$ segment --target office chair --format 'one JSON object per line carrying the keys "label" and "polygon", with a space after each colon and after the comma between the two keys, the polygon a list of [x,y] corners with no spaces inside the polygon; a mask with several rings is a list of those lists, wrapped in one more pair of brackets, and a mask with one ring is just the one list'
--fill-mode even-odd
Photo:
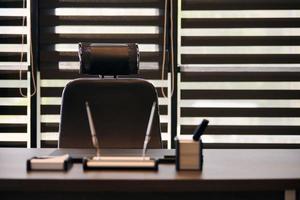
{"label": "office chair", "polygon": [[[76,79],[68,83],[64,89],[62,97],[61,116],[61,120],[59,128],[59,148],[93,148],[86,110],[85,101],[88,101],[91,109],[100,148],[142,148],[144,140],[152,105],[155,100],[156,107],[151,132],[151,139],[148,146],[150,148],[162,148],[158,101],[156,90],[152,84],[145,80],[136,78],[117,78],[117,75],[124,75],[137,74],[139,66],[139,52],[136,44],[112,45],[114,44],[89,44],[83,43],[79,45],[80,70],[81,74],[97,75],[100,77],[88,78],[82,78]],[[111,76],[106,79],[105,76]]]}

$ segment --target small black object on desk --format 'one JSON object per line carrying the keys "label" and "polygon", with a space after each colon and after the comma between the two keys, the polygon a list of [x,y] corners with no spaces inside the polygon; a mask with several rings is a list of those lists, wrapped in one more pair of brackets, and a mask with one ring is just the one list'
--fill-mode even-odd
{"label": "small black object on desk", "polygon": [[193,140],[195,141],[199,141],[199,140],[201,136],[204,132],[209,122],[208,120],[204,119],[203,119],[202,123],[198,125],[198,126],[195,130],[193,134]]}

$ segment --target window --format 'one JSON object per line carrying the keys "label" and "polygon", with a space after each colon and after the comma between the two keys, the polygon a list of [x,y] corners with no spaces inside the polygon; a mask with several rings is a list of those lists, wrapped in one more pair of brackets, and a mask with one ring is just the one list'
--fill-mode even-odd
{"label": "window", "polygon": [[164,77],[165,80],[161,80],[162,40],[162,27],[164,3],[160,0],[142,1],[138,0],[96,1],[77,1],[40,1],[40,26],[41,34],[40,43],[41,47],[40,68],[40,77],[38,81],[40,85],[40,90],[39,94],[40,100],[40,127],[42,146],[55,146],[58,138],[58,129],[60,118],[59,114],[60,108],[62,91],[67,82],[78,77],[79,63],[77,52],[78,50],[78,42],[117,43],[138,43],[141,54],[140,72],[139,76],[152,82],[157,89],[159,95],[160,115],[162,131],[162,137],[165,142],[165,146],[170,145],[170,126],[169,128],[170,109],[168,105],[169,99],[163,97],[160,91],[160,87],[168,88],[169,81],[166,73]]}
{"label": "window", "polygon": [[[30,89],[30,73],[27,72],[30,64],[30,36],[29,31],[30,27],[28,21],[30,21],[30,5],[29,1],[24,1],[24,6],[22,1],[6,1],[1,2],[0,15],[0,142],[1,146],[13,146],[30,147],[30,95],[28,96]],[[25,97],[21,96],[19,89],[20,87]],[[19,72],[21,70],[22,80],[20,80]],[[22,62],[20,62],[22,55],[23,54]],[[22,42],[22,34],[23,36],[23,45]]]}
{"label": "window", "polygon": [[[172,138],[177,134],[191,134],[203,118],[210,119],[210,124],[203,138],[206,147],[273,148],[300,148],[300,135],[300,2],[296,0],[253,0],[249,1],[237,0],[115,0],[45,0],[41,1],[19,0],[4,0],[0,7],[0,146],[57,147],[61,97],[64,86],[71,80],[83,76],[78,74],[79,64],[77,53],[78,42],[126,43],[131,42],[138,43],[141,51],[141,68],[139,77],[147,79],[156,86],[159,97],[162,136],[166,147],[171,148]],[[30,59],[32,55],[38,59],[36,72],[37,94],[30,98],[30,91],[33,87],[31,80],[32,65]],[[37,42],[36,55],[30,53],[31,32],[32,26],[31,21],[38,31],[38,36],[31,40]],[[166,46],[166,64],[163,70],[164,25],[165,3],[167,3]],[[175,51],[175,73],[170,68],[171,34],[176,37],[173,43]],[[31,139],[30,128],[36,122],[37,132]],[[175,94],[171,97],[172,84],[171,71],[176,78],[174,82]],[[30,18],[30,6],[37,15]],[[31,108],[38,111],[31,120]],[[21,97],[19,87],[29,97]],[[161,87],[165,89],[168,98],[163,97]],[[177,28],[170,32],[172,20]],[[21,68],[22,80],[18,79]],[[22,33],[25,37],[22,46]],[[24,57],[20,63],[22,51]],[[172,2],[174,9],[169,9]],[[37,141],[32,143],[34,136]]]}
{"label": "window", "polygon": [[191,133],[201,118],[208,118],[211,125],[204,137],[204,141],[208,147],[243,147],[266,146],[270,147],[279,145],[294,146],[299,144],[300,116],[299,108],[300,104],[300,78],[299,74],[300,68],[300,55],[299,2],[295,1],[249,1],[235,0],[223,1],[219,0],[213,1],[201,0],[182,0],[179,4],[178,42],[180,70],[178,88],[178,111],[179,115],[178,132],[184,134]]}

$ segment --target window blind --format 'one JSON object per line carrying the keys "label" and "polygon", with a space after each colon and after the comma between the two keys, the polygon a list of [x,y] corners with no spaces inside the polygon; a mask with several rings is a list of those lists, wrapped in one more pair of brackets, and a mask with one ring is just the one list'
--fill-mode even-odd
{"label": "window blind", "polygon": [[39,88],[38,93],[39,99],[38,111],[40,115],[38,126],[38,147],[41,140],[41,146],[45,147],[56,146],[58,137],[58,130],[60,118],[59,114],[60,110],[62,91],[67,82],[78,77],[79,64],[77,52],[78,48],[78,42],[113,43],[138,43],[141,54],[140,74],[137,76],[146,79],[153,83],[158,90],[161,126],[162,130],[162,137],[166,146],[170,147],[170,130],[169,126],[170,112],[169,106],[170,98],[163,98],[161,93],[160,88],[164,88],[169,94],[169,89],[170,81],[166,72],[164,75],[164,80],[161,80],[162,35],[164,2],[159,0],[117,0],[113,1],[107,0],[60,0],[54,1],[47,0],[40,2],[40,71],[38,74],[38,80]]}
{"label": "window blind", "polygon": [[[30,17],[30,1],[24,1],[24,6],[22,0],[9,0],[11,1],[3,0],[0,5],[0,146],[5,147],[30,147],[30,98],[20,96],[19,88],[22,88],[23,93],[26,95],[30,90],[30,75],[28,71],[28,67],[30,64],[30,50],[29,46],[30,40]],[[23,52],[23,61],[20,63],[21,52]],[[20,80],[19,75],[20,69],[23,79]],[[22,44],[22,33],[24,36],[24,44]],[[23,25],[23,16],[25,20]]]}
{"label": "window blind", "polygon": [[300,139],[300,55],[300,2],[295,0],[254,0],[250,1],[236,0],[229,0],[225,1],[219,0],[179,0],[178,5],[178,61],[181,72],[178,76],[178,134],[191,134],[196,125],[204,118],[210,119],[210,125],[203,138],[206,147],[260,147],[264,148],[278,147],[282,148],[299,147]]}

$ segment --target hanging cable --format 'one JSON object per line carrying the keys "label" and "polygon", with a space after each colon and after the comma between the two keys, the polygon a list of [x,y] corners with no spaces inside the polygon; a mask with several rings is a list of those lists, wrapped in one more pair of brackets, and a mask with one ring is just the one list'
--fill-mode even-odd
{"label": "hanging cable", "polygon": [[[165,0],[164,10],[164,14],[163,29],[163,47],[162,64],[162,68],[161,79],[164,80],[165,65],[166,57],[166,33],[167,17],[167,12],[168,0]],[[163,86],[162,88],[161,86],[161,90],[163,97],[167,98],[166,94],[165,94]]]}
{"label": "hanging cable", "polygon": [[171,97],[173,96],[174,90],[175,75],[174,64],[174,41],[173,34],[174,30],[173,15],[173,0],[170,0],[170,38],[171,54]]}
{"label": "hanging cable", "polygon": [[[30,50],[29,50],[30,55],[31,69],[31,75],[33,83],[33,89],[34,89],[33,93],[30,94],[30,98],[31,97],[35,95],[37,90],[35,80],[34,72],[33,55],[32,45],[31,42],[28,45],[30,46]],[[23,50],[24,46],[24,34],[22,31],[21,38],[21,52],[20,57],[19,74],[19,80],[22,80],[22,65],[24,54]],[[27,98],[27,95],[24,94],[21,87],[20,86],[19,91],[20,95]],[[22,27],[24,30],[25,26],[25,17],[23,14],[22,19]],[[26,0],[23,0],[22,6],[24,10],[26,7]],[[28,17],[27,19],[27,24],[31,22],[28,22]],[[28,34],[27,37],[28,38]],[[28,43],[28,39],[27,40]]]}
{"label": "hanging cable", "polygon": [[[172,97],[174,92],[174,81],[175,83],[174,76],[174,51],[173,44],[174,46],[173,31],[173,0],[170,0],[170,37],[171,55],[171,92],[170,97]],[[167,21],[168,15],[167,17],[168,4],[168,0],[165,0],[164,14],[163,31],[163,48],[162,63],[162,67],[161,80],[164,80],[165,65],[166,59],[166,37]],[[161,90],[163,97],[167,98],[167,96],[164,91],[163,87],[161,87]]]}

